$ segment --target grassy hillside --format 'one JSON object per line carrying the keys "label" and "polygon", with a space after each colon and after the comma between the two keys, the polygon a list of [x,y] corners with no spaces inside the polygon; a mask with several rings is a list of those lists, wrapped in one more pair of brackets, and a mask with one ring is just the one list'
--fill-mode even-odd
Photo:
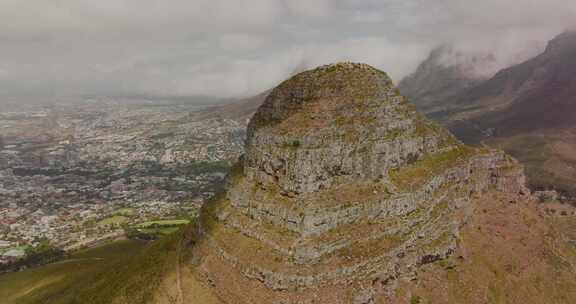
{"label": "grassy hillside", "polygon": [[16,273],[11,273],[0,276],[0,297],[9,303],[43,303],[55,298],[71,289],[75,289],[82,284],[82,278],[94,275],[100,272],[103,272],[117,264],[127,261],[129,257],[143,250],[144,243],[129,241],[119,241],[77,253],[69,259],[56,263]]}
{"label": "grassy hillside", "polygon": [[151,299],[160,285],[165,275],[176,267],[176,256],[180,238],[180,234],[176,233],[156,241],[148,243],[133,241],[125,241],[115,242],[75,254],[67,260],[57,263],[16,273],[7,274],[0,277],[0,298],[4,304],[34,304],[39,303],[70,304],[74,303],[91,304],[128,303],[132,304],[145,303]]}
{"label": "grassy hillside", "polygon": [[379,304],[425,304],[430,303],[509,304],[574,303],[576,295],[576,248],[566,241],[574,235],[567,235],[565,231],[574,231],[576,221],[573,217],[557,218],[544,218],[535,203],[516,202],[513,198],[500,195],[495,195],[476,202],[479,206],[461,232],[460,249],[454,256],[449,259],[430,264],[420,268],[417,279],[401,282],[393,297],[380,299]]}

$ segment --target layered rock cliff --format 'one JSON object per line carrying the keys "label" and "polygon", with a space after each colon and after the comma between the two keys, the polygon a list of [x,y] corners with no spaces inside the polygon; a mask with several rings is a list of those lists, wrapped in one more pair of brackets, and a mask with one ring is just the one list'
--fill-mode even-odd
{"label": "layered rock cliff", "polygon": [[200,276],[227,303],[372,303],[375,295],[393,290],[397,279],[413,276],[420,266],[445,258],[457,251],[459,230],[475,207],[470,201],[488,191],[496,191],[516,195],[526,194],[523,171],[516,161],[501,152],[464,146],[445,130],[426,120],[395,88],[386,73],[363,64],[344,63],[325,66],[298,74],[274,89],[249,123],[245,154],[231,173],[225,194],[205,206],[199,222],[193,256]]}

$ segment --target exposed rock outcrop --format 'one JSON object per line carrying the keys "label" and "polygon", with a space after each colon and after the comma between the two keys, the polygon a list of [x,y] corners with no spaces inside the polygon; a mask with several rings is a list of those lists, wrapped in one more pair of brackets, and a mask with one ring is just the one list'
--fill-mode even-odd
{"label": "exposed rock outcrop", "polygon": [[446,131],[423,118],[395,88],[386,73],[363,64],[344,63],[325,66],[298,74],[273,90],[249,124],[245,155],[230,174],[226,194],[204,207],[197,231],[199,240],[194,250],[200,274],[226,303],[372,303],[374,294],[392,289],[397,278],[413,275],[419,266],[445,258],[456,251],[459,229],[473,208],[471,198],[490,190],[526,195],[523,171],[516,161],[499,151],[467,148]]}

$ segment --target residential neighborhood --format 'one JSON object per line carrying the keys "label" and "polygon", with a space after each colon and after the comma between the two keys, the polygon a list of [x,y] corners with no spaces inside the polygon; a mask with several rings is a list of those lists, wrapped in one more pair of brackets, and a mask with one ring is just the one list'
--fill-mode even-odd
{"label": "residential neighborhood", "polygon": [[127,102],[110,99],[95,103],[89,100],[35,107],[0,109],[0,168],[0,263],[8,263],[23,257],[27,248],[37,246],[42,240],[48,240],[51,245],[62,250],[75,250],[109,239],[124,237],[124,227],[155,219],[174,218],[193,215],[200,207],[222,184],[229,166],[242,152],[245,124],[234,120],[214,118],[207,120],[194,115],[204,107],[192,104],[171,104],[150,106],[144,102]]}

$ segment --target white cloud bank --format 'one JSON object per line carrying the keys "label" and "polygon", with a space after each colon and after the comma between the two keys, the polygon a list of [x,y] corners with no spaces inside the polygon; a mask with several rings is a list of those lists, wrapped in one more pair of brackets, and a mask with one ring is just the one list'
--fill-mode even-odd
{"label": "white cloud bank", "polygon": [[576,4],[569,0],[343,0],[55,0],[0,0],[0,95],[37,94],[106,94],[197,95],[236,96],[257,93],[276,84],[302,65],[312,66],[343,60],[365,62],[386,70],[396,81],[411,72],[433,47],[446,43],[454,44],[462,53],[495,55],[495,63],[480,72],[487,74],[532,56],[541,50],[547,40],[576,22]]}

